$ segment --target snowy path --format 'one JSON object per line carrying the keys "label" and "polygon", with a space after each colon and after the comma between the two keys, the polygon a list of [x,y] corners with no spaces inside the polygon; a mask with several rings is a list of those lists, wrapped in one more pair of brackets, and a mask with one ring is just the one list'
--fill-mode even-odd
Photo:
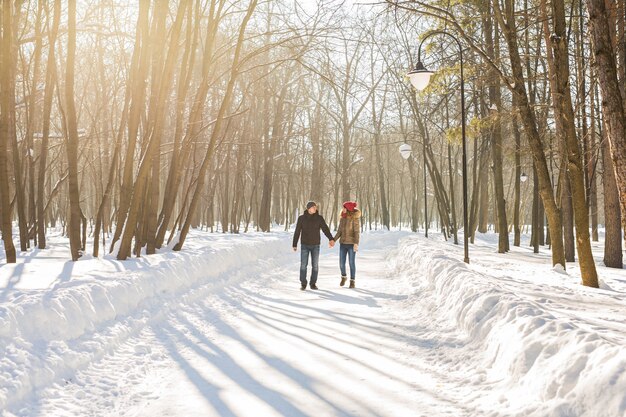
{"label": "snowy path", "polygon": [[[440,372],[432,363],[443,354],[437,349],[445,329],[438,329],[437,342],[432,336],[434,329],[403,325],[403,291],[388,268],[385,254],[396,244],[382,248],[362,250],[358,256],[358,288],[353,290],[338,287],[336,251],[323,250],[320,265],[319,291],[300,292],[297,274],[299,254],[292,257],[278,269],[271,270],[219,291],[212,291],[200,299],[182,300],[180,304],[151,319],[146,326],[120,346],[61,386],[57,385],[40,393],[40,400],[23,410],[24,415],[37,416],[253,416],[457,416],[470,415],[455,399],[454,378]],[[445,344],[454,347],[451,335]]]}
{"label": "snowy path", "polygon": [[549,251],[534,255],[526,244],[505,255],[495,254],[495,235],[485,235],[471,247],[472,265],[462,263],[462,246],[443,241],[439,235],[426,240],[419,235],[397,232],[365,232],[358,258],[357,289],[339,288],[337,250],[322,249],[318,291],[299,291],[299,255],[290,251],[290,233],[254,234],[243,236],[195,233],[186,252],[167,252],[122,263],[109,258],[85,260],[75,264],[71,273],[65,273],[67,263],[56,261],[54,252],[26,254],[22,262],[0,271],[0,417],[140,416],[289,417],[422,417],[626,417],[626,315],[626,271],[599,267],[602,289],[582,288],[577,265],[569,264],[567,272],[551,267]]}

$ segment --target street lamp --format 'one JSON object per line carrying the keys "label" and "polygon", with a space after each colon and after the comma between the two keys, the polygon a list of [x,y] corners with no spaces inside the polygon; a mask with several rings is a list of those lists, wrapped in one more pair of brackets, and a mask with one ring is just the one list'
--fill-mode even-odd
{"label": "street lamp", "polygon": [[[428,238],[428,225],[427,196],[426,173],[426,164],[425,157],[426,159],[425,148],[425,141],[424,143],[424,164],[423,168],[424,186],[424,215],[425,233],[425,237]],[[399,151],[403,159],[407,160],[411,155],[412,151],[412,147],[407,142],[399,146]],[[413,169],[411,165],[409,165],[412,174],[413,176]]]}
{"label": "street lamp", "polygon": [[413,86],[419,90],[423,90],[428,84],[433,73],[432,71],[427,70],[421,61],[421,50],[423,42],[432,36],[439,34],[445,35],[451,37],[457,44],[459,48],[460,65],[461,101],[462,159],[463,206],[464,234],[464,262],[469,263],[468,235],[469,231],[468,220],[467,195],[467,163],[466,140],[466,124],[464,86],[463,57],[463,49],[459,40],[453,35],[445,31],[431,31],[421,41],[418,48],[418,59],[415,68],[407,74]]}
{"label": "street lamp", "polygon": [[526,182],[528,178],[528,176],[524,173],[523,172],[520,176],[520,181],[522,182]]}
{"label": "street lamp", "polygon": [[430,79],[434,72],[427,70],[419,59],[418,60],[416,67],[407,74],[409,78],[411,83],[416,89],[420,91],[426,88],[429,83]]}
{"label": "street lamp", "polygon": [[406,143],[404,143],[399,147],[399,151],[403,159],[407,160],[411,155],[412,149],[410,145]]}

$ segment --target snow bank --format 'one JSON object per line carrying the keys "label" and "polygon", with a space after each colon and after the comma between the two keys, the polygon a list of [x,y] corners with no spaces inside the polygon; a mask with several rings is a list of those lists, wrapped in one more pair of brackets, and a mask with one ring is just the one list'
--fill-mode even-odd
{"label": "snow bank", "polygon": [[[453,360],[474,363],[476,373],[467,382],[488,385],[491,395],[472,399],[475,407],[485,409],[485,415],[561,417],[572,416],[607,417],[626,416],[626,337],[623,332],[624,294],[582,287],[575,282],[561,287],[559,280],[571,278],[563,272],[553,272],[548,263],[538,270],[531,267],[521,268],[516,272],[490,271],[489,266],[467,265],[449,243],[412,237],[402,241],[395,258],[395,268],[411,296],[406,300],[409,317],[415,303],[428,303],[434,314],[430,317],[413,317],[414,320],[441,320],[441,326],[455,327],[464,332],[466,345],[458,350],[458,357]],[[611,317],[615,317],[616,325],[611,327]],[[500,255],[503,262],[507,262],[507,255]]]}
{"label": "snow bank", "polygon": [[[166,249],[155,255],[120,262],[112,258],[82,260],[74,264],[55,262],[64,266],[59,278],[46,287],[37,288],[37,283],[19,282],[23,286],[31,285],[37,289],[4,289],[0,294],[0,410],[11,404],[17,404],[39,387],[70,377],[79,369],[117,346],[130,335],[144,330],[147,324],[182,297],[192,301],[215,289],[238,280],[254,279],[252,272],[259,270],[260,264],[268,267],[286,256],[293,256],[290,246],[291,235],[287,233],[257,234],[218,236],[198,233],[190,237],[184,251],[176,252]],[[34,259],[33,264],[40,263],[39,272],[26,274],[22,281],[49,280],[46,274],[45,260]]]}

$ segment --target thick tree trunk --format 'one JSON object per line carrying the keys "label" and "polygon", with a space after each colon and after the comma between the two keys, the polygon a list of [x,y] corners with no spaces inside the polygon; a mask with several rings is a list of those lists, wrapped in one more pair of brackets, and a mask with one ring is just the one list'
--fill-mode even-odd
{"label": "thick tree trunk", "polygon": [[[20,13],[15,13],[10,23],[13,30],[9,31],[8,41],[11,41],[9,59],[5,75],[9,77],[12,88],[4,93],[9,95],[9,125],[13,162],[13,174],[15,182],[15,199],[17,206],[18,227],[20,240],[20,250],[25,252],[28,248],[28,229],[26,212],[25,185],[23,177],[21,154],[17,140],[16,111],[16,101],[15,90],[16,80],[17,48],[16,39],[13,35],[13,31],[17,32],[19,25],[19,21]],[[15,3],[20,6],[19,2]]]}
{"label": "thick tree trunk", "polygon": [[[624,100],[621,94],[622,87],[618,80],[618,69],[610,32],[608,15],[604,0],[586,0],[590,18],[590,29],[598,79],[602,95],[602,102],[603,112],[606,123],[606,132],[609,142],[614,171],[620,202],[621,212],[626,214],[626,113],[624,107]],[[626,215],[621,217],[622,229],[626,232]],[[626,239],[626,233],[624,233],[624,239]]]}
{"label": "thick tree trunk", "polygon": [[610,151],[608,141],[606,138],[602,141],[602,154],[604,170],[603,180],[604,200],[605,226],[604,259],[603,259],[605,266],[613,268],[623,268],[623,258],[621,228],[621,219],[622,215],[620,210],[619,195],[617,188],[614,171],[612,166],[613,162],[610,156]]}
{"label": "thick tree trunk", "polygon": [[571,98],[569,78],[569,69],[566,26],[564,3],[560,2],[552,2],[553,22],[554,28],[550,39],[554,55],[554,77],[553,100],[555,107],[555,116],[559,120],[564,133],[562,138],[566,152],[565,160],[572,196],[572,202],[574,218],[576,229],[576,247],[578,254],[583,285],[597,288],[599,284],[591,247],[589,231],[589,219],[584,178],[584,167],[575,125],[575,116]]}
{"label": "thick tree trunk", "polygon": [[2,37],[0,47],[0,145],[0,221],[2,236],[7,263],[16,263],[16,252],[13,241],[12,234],[12,230],[9,181],[8,158],[8,146],[11,136],[10,116],[11,98],[11,91],[15,88],[11,82],[10,69],[13,64],[11,57],[12,41],[12,0],[2,0]]}

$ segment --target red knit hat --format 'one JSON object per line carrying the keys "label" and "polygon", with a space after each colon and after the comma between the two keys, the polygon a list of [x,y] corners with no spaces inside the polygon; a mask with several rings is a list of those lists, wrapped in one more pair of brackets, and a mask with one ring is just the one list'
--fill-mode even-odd
{"label": "red knit hat", "polygon": [[343,203],[343,207],[349,211],[354,211],[357,206],[357,203],[353,201],[347,201]]}

